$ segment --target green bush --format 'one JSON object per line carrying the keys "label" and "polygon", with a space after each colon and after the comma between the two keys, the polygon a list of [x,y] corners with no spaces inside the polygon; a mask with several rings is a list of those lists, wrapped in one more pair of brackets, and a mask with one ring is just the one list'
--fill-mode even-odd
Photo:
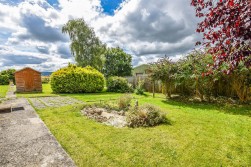
{"label": "green bush", "polygon": [[126,118],[127,122],[129,127],[148,127],[153,126],[166,122],[166,118],[163,112],[157,107],[152,105],[146,104],[145,105],[138,107],[133,108],[127,113]]}
{"label": "green bush", "polygon": [[16,70],[14,69],[6,69],[8,70],[4,70],[0,72],[0,85],[8,85],[10,81],[14,81],[12,82],[15,83],[15,77],[14,75]]}
{"label": "green bush", "polygon": [[105,80],[104,76],[100,72],[93,68],[89,66],[88,66],[84,68],[75,66],[76,65],[68,65],[70,66],[61,69],[55,72],[51,75],[50,83],[51,83],[52,90],[56,93],[73,93],[98,92],[103,90],[105,82]]}
{"label": "green bush", "polygon": [[9,76],[7,75],[0,74],[0,85],[8,85],[9,83]]}
{"label": "green bush", "polygon": [[107,81],[107,91],[110,92],[116,92],[121,93],[132,92],[133,90],[131,86],[125,78],[121,77],[113,76],[115,77],[109,77]]}
{"label": "green bush", "polygon": [[144,92],[145,90],[143,88],[144,82],[141,80],[139,80],[137,86],[135,90],[135,93],[138,95],[144,95],[145,93]]}
{"label": "green bush", "polygon": [[119,97],[118,101],[118,105],[119,109],[123,109],[127,110],[129,108],[132,98],[132,96],[127,94],[128,95],[124,95],[120,97]]}
{"label": "green bush", "polygon": [[144,95],[145,93],[144,92],[145,90],[143,88],[137,87],[135,91],[136,94],[139,95]]}

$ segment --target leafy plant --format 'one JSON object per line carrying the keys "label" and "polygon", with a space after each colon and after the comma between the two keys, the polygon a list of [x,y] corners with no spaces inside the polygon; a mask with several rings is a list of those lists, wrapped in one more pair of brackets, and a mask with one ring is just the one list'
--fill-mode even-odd
{"label": "leafy plant", "polygon": [[109,77],[107,81],[107,91],[110,92],[115,92],[122,93],[131,92],[133,91],[132,87],[128,82],[126,78],[120,77],[114,76],[116,77]]}
{"label": "leafy plant", "polygon": [[[246,67],[244,61],[240,61],[238,66],[232,72],[228,74],[224,72],[228,70],[228,63],[223,63],[219,68],[215,69],[208,65],[213,63],[213,55],[208,54],[208,50],[203,51],[201,50],[195,50],[176,62],[170,62],[168,58],[163,58],[155,63],[151,64],[150,69],[150,77],[153,81],[156,80],[161,80],[165,85],[164,90],[167,95],[169,91],[169,98],[171,93],[170,90],[174,89],[175,93],[181,96],[188,96],[193,98],[193,96],[199,97],[201,102],[207,100],[209,103],[213,99],[223,96],[230,98],[236,98],[238,97],[241,103],[245,103],[251,101],[251,91],[250,87],[251,67]],[[168,88],[169,86],[169,90],[167,93],[167,89]]]}
{"label": "leafy plant", "polygon": [[183,59],[178,62],[178,70],[175,77],[176,77],[176,84],[190,90],[189,94],[193,94],[195,93],[201,100],[202,102],[204,99],[204,95],[206,95],[210,97],[212,94],[214,83],[217,78],[217,73],[212,73],[208,72],[208,69],[207,64],[212,63],[212,56],[201,51],[193,51],[187,56]]}
{"label": "leafy plant", "polygon": [[139,107],[135,107],[130,109],[126,116],[126,119],[129,127],[149,127],[161,124],[162,123],[166,122],[166,118],[165,114],[161,111],[161,109],[153,105],[147,104],[146,104]]}
{"label": "leafy plant", "polygon": [[51,86],[52,90],[56,93],[71,93],[98,92],[103,90],[105,82],[105,80],[104,76],[100,72],[95,69],[91,67],[85,67],[85,68],[74,66],[76,65],[68,65],[70,66],[61,69],[55,72],[51,75]]}
{"label": "leafy plant", "polygon": [[146,90],[143,89],[144,81],[140,79],[139,80],[137,86],[135,90],[135,93],[138,95],[144,95],[144,91]]}
{"label": "leafy plant", "polygon": [[[233,71],[241,63],[239,62],[244,62],[244,64],[247,68],[251,66],[251,49],[250,45],[251,33],[250,34],[251,24],[250,20],[251,6],[250,1],[246,0],[221,0],[217,1],[209,0],[191,0],[191,5],[195,7],[196,11],[196,16],[202,19],[197,28],[197,32],[202,33],[204,37],[203,40],[203,45],[208,48],[209,46],[209,53],[213,55],[214,65],[215,68],[219,68],[222,64],[226,63],[228,67],[224,72],[229,73]],[[197,44],[201,44],[201,42],[197,42]]]}
{"label": "leafy plant", "polygon": [[242,103],[246,103],[247,101],[251,100],[251,68],[246,68],[243,62],[240,62],[240,65],[232,72],[230,76],[231,76],[233,88],[235,91],[238,97]]}
{"label": "leafy plant", "polygon": [[126,109],[126,111],[129,107],[132,99],[132,96],[127,94],[126,95],[120,96],[118,100],[118,105],[119,109]]}
{"label": "leafy plant", "polygon": [[171,97],[171,88],[175,72],[176,72],[176,67],[174,63],[172,62],[171,61],[169,57],[165,56],[165,57],[159,59],[157,62],[153,63],[150,64],[150,68],[149,69],[150,73],[150,77],[153,81],[158,80],[162,81],[165,87],[165,91],[166,97],[172,98]]}

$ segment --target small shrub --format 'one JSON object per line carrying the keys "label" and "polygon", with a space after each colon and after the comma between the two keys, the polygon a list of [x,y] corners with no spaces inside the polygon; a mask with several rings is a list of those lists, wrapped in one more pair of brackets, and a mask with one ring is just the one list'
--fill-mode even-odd
{"label": "small shrub", "polygon": [[166,122],[166,117],[158,107],[151,105],[147,104],[142,106],[133,108],[127,113],[126,118],[127,122],[129,127],[149,127],[153,126]]}
{"label": "small shrub", "polygon": [[132,98],[132,96],[130,95],[125,95],[121,96],[118,100],[118,105],[119,109],[123,109],[127,110],[129,108]]}
{"label": "small shrub", "polygon": [[50,80],[52,90],[56,93],[81,93],[98,92],[103,90],[105,82],[105,80],[104,76],[100,72],[95,69],[91,67],[86,67],[84,68],[75,66],[70,64],[69,66],[61,69],[55,72],[51,75],[51,82]]}
{"label": "small shrub", "polygon": [[144,91],[146,91],[142,88],[137,87],[135,93],[138,95],[144,95],[145,94]]}
{"label": "small shrub", "polygon": [[141,80],[140,79],[137,85],[135,93],[138,95],[144,95],[144,91],[145,91],[143,88],[144,82]]}
{"label": "small shrub", "polygon": [[107,91],[110,92],[116,92],[121,93],[132,92],[133,90],[131,86],[127,81],[128,80],[122,77],[118,77],[116,76],[114,77],[109,77],[107,81]]}
{"label": "small shrub", "polygon": [[0,85],[8,85],[9,83],[9,76],[7,75],[0,74]]}

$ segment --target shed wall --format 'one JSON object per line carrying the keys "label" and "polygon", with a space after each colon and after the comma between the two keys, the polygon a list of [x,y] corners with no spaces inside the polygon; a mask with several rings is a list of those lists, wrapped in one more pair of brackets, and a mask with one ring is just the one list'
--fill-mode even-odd
{"label": "shed wall", "polygon": [[17,92],[33,92],[31,91],[41,92],[42,90],[41,74],[38,72],[28,68],[23,70],[22,70],[15,73],[16,87]]}

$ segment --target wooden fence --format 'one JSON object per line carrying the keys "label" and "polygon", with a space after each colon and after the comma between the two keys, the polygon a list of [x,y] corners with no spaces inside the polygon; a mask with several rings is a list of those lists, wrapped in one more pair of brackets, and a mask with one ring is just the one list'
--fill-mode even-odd
{"label": "wooden fence", "polygon": [[[139,82],[143,82],[143,88],[148,92],[152,92],[153,90],[153,83],[148,76],[149,75],[141,75],[139,76],[131,76],[125,77],[129,83],[133,85],[134,88],[136,88],[139,83]],[[162,91],[162,85],[161,81],[155,81],[155,92],[157,93],[161,93]]]}

